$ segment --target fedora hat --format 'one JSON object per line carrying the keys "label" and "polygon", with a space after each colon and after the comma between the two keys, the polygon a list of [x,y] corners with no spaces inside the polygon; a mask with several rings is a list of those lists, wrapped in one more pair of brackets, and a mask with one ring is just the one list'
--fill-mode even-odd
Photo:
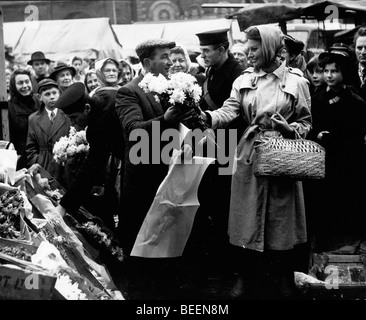
{"label": "fedora hat", "polygon": [[45,61],[48,65],[51,61],[51,60],[46,58],[43,52],[38,51],[33,53],[32,52],[31,58],[32,59],[27,62],[28,65],[32,65],[34,61]]}
{"label": "fedora hat", "polygon": [[49,78],[54,79],[52,80],[56,81],[57,74],[62,71],[66,70],[70,70],[72,77],[74,77],[76,73],[76,71],[74,67],[70,66],[63,62],[59,62],[55,67],[53,72],[50,74]]}

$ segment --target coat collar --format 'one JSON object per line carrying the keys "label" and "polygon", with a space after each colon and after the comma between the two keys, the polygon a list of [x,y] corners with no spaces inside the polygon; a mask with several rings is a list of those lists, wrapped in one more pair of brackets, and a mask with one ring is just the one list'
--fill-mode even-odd
{"label": "coat collar", "polygon": [[61,110],[59,109],[57,113],[53,124],[50,131],[49,138],[50,139],[53,137],[64,124],[66,121],[66,119]]}
{"label": "coat collar", "polygon": [[45,132],[48,137],[49,141],[58,131],[66,121],[66,119],[61,110],[58,110],[53,125],[51,123],[46,110],[44,108],[39,116],[39,125],[41,129]]}

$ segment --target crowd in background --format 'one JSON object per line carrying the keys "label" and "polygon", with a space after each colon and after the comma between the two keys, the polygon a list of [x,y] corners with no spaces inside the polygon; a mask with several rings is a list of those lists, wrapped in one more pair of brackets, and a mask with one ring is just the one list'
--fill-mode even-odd
{"label": "crowd in background", "polygon": [[[41,52],[34,52],[24,69],[8,61],[5,75],[8,92],[8,114],[10,139],[18,153],[17,170],[39,163],[68,190],[59,210],[72,213],[84,204],[97,214],[107,206],[114,216],[101,215],[125,245],[126,255],[130,253],[134,240],[159,185],[167,173],[168,167],[141,165],[136,166],[129,161],[128,152],[132,146],[128,140],[129,134],[135,128],[151,129],[151,121],[159,121],[164,128],[175,128],[187,115],[153,104],[137,85],[146,73],[162,74],[166,77],[179,71],[192,74],[203,91],[201,106],[203,119],[215,130],[219,128],[236,129],[238,133],[238,146],[237,171],[231,176],[219,176],[220,165],[216,163],[205,172],[199,192],[200,206],[190,240],[187,245],[186,256],[197,262],[204,253],[200,246],[207,246],[213,255],[199,277],[204,277],[208,267],[238,275],[233,284],[232,298],[261,298],[256,291],[260,285],[274,296],[292,297],[294,292],[293,271],[301,271],[307,273],[312,253],[350,248],[354,253],[365,236],[364,205],[362,199],[366,183],[365,121],[366,28],[360,28],[354,39],[354,47],[337,42],[318,56],[304,53],[304,43],[282,33],[279,29],[265,26],[250,28],[246,31],[247,41],[229,45],[226,31],[198,34],[202,53],[189,55],[186,49],[173,42],[159,41],[144,42],[135,49],[139,59],[116,60],[112,57],[100,59],[96,56],[74,57],[68,61],[51,61]],[[253,177],[251,158],[255,139],[276,135],[296,139],[295,133],[321,144],[326,150],[326,178],[321,181],[288,181],[278,178],[268,179]],[[81,169],[68,163],[64,167],[54,161],[52,151],[56,141],[68,134],[71,126],[86,131],[91,144],[90,162]],[[97,186],[107,187],[103,175],[92,181],[89,173],[97,171],[111,160],[120,177],[118,204],[113,197],[102,197],[104,203],[97,203],[90,195],[90,188]],[[169,279],[167,269],[178,270],[169,265],[132,259],[128,275],[137,282],[144,278],[143,285],[156,285],[153,273],[163,273]],[[119,226],[115,228],[114,215],[120,216]],[[94,188],[92,194],[100,192]],[[146,265],[151,271],[146,273]]]}

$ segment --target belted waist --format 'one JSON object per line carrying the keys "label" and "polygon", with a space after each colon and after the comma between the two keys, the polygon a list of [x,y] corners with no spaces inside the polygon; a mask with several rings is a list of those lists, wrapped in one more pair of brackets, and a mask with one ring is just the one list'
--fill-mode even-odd
{"label": "belted waist", "polygon": [[50,144],[46,146],[40,146],[39,150],[42,151],[47,151],[52,153],[53,151],[53,146],[54,145]]}
{"label": "belted waist", "polygon": [[238,157],[243,158],[246,164],[251,164],[252,160],[254,149],[255,144],[258,139],[266,139],[277,136],[281,136],[280,132],[270,129],[262,128],[258,123],[247,128],[243,134],[243,135],[239,142],[237,149],[237,153]]}

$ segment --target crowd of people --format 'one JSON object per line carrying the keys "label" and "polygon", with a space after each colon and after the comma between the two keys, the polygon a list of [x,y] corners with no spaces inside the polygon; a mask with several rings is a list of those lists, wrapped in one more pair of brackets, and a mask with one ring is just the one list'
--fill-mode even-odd
{"label": "crowd of people", "polygon": [[[75,214],[82,205],[104,220],[121,242],[125,256],[125,287],[127,291],[140,288],[155,297],[171,298],[178,294],[187,279],[203,279],[211,273],[235,275],[229,297],[233,299],[290,299],[298,296],[294,281],[294,271],[308,273],[312,253],[352,247],[364,239],[365,222],[362,197],[366,184],[365,155],[366,127],[364,120],[366,113],[366,28],[360,27],[354,39],[354,48],[338,42],[319,55],[306,58],[302,42],[281,32],[279,28],[270,26],[254,26],[245,30],[246,41],[230,45],[227,29],[198,33],[201,54],[191,57],[186,49],[173,41],[153,39],[141,43],[135,48],[139,63],[134,65],[128,58],[119,61],[111,57],[100,59],[74,57],[68,62],[53,62],[41,52],[32,53],[27,68],[7,69],[9,125],[10,139],[18,154],[17,171],[38,163],[67,189],[57,208],[61,214]],[[179,72],[190,73],[202,89],[200,116],[213,131],[225,129],[225,146],[229,145],[229,130],[235,130],[237,141],[234,170],[231,175],[219,174],[224,165],[214,160],[204,174],[198,190],[199,205],[191,234],[182,257],[162,259],[134,257],[131,252],[141,226],[160,185],[168,173],[169,164],[153,162],[152,155],[156,151],[151,139],[148,145],[148,161],[136,164],[130,159],[130,152],[139,142],[129,137],[136,128],[142,130],[152,139],[154,125],[159,123],[159,130],[178,129],[180,124],[193,116],[193,111],[162,104],[138,85],[147,73],[166,77]],[[305,181],[283,177],[257,177],[253,171],[254,146],[258,141],[274,136],[295,139],[299,137],[313,140],[326,148],[325,179]],[[85,131],[90,148],[87,159],[76,168],[69,163],[61,165],[53,158],[53,147],[60,137],[68,135],[70,127]],[[169,141],[160,141],[161,152]]]}

